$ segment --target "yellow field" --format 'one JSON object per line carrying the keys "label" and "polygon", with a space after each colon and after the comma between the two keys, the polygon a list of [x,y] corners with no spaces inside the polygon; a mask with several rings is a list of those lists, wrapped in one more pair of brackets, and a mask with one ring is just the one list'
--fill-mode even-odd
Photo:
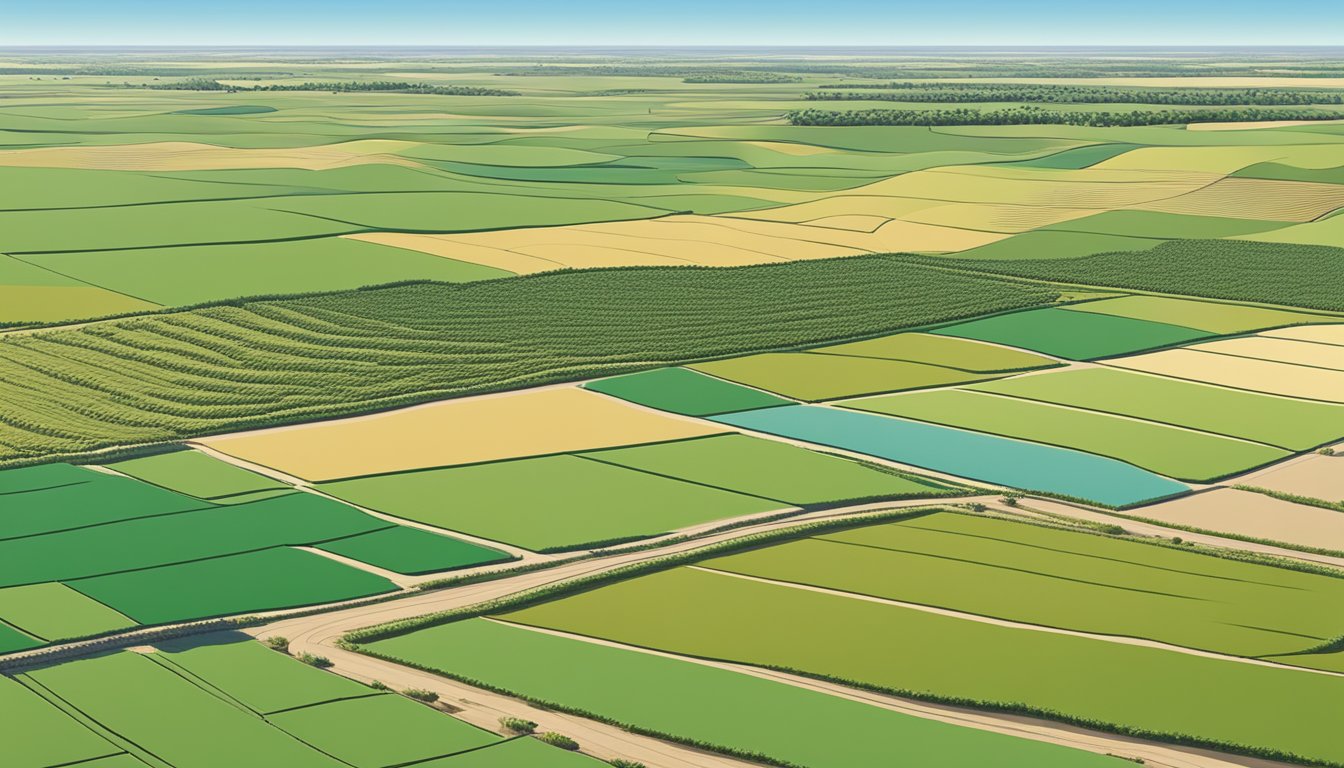
{"label": "yellow field", "polygon": [[[1344,146],[1324,144],[1311,145],[1265,146],[1150,147],[1135,149],[1099,163],[1094,169],[1115,169],[1199,172],[1226,175],[1251,165],[1272,162],[1307,168],[1331,167],[1344,163]],[[1225,124],[1209,123],[1195,125],[1216,126]]]}
{"label": "yellow field", "polygon": [[1344,185],[1244,178],[1227,178],[1184,195],[1133,205],[1138,209],[1179,214],[1306,222],[1344,206]]}
{"label": "yellow field", "polygon": [[0,151],[0,166],[71,168],[107,170],[159,171],[282,168],[318,170],[374,163],[417,166],[416,162],[391,153],[418,145],[411,142],[384,140],[360,140],[329,146],[265,149],[238,149],[191,142],[167,142],[104,146],[82,146]]}
{"label": "yellow field", "polygon": [[1262,494],[1231,489],[1218,489],[1147,507],[1142,510],[1142,516],[1183,526],[1310,547],[1320,547],[1325,542],[1344,542],[1344,514],[1331,510],[1287,502]]}
{"label": "yellow field", "polygon": [[1344,345],[1344,324],[1328,324],[1279,329],[1266,332],[1262,335],[1280,338],[1304,340],[1325,344]]}
{"label": "yellow field", "polygon": [[573,386],[446,401],[367,416],[204,439],[198,442],[222,453],[313,482],[351,477],[694,437],[728,431],[715,425],[660,415]]}
{"label": "yellow field", "polygon": [[1334,402],[1344,402],[1344,371],[1325,370],[1256,359],[1250,359],[1198,351],[1193,349],[1175,349],[1151,354],[1108,360],[1108,364],[1117,367],[1242,389],[1294,397]]}
{"label": "yellow field", "polygon": [[1194,349],[1228,355],[1234,355],[1312,367],[1344,370],[1344,346],[1322,344],[1272,337],[1253,336],[1211,342],[1195,346]]}

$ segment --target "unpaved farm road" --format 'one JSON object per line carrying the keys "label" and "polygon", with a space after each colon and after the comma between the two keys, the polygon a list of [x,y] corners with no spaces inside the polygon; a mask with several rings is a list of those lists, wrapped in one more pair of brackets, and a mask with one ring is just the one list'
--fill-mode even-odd
{"label": "unpaved farm road", "polygon": [[[938,500],[915,500],[820,511],[723,532],[657,549],[590,559],[482,583],[430,592],[393,601],[292,618],[280,618],[269,624],[244,630],[255,637],[283,636],[289,639],[291,653],[314,653],[331,659],[334,672],[364,682],[378,680],[397,689],[418,688],[434,691],[465,720],[496,731],[499,717],[508,715],[538,722],[542,730],[554,730],[575,738],[587,753],[606,760],[617,758],[641,762],[650,768],[740,768],[753,764],[639,735],[595,721],[540,709],[511,697],[482,690],[432,674],[340,649],[336,642],[347,632],[376,624],[471,606],[552,584],[610,571],[616,568],[751,535],[794,526],[801,522],[846,517],[861,520],[864,513],[903,507],[938,506]],[[1288,764],[1145,741],[1029,717],[977,711],[878,694],[796,676],[734,664],[714,665],[921,717],[1128,758],[1142,759],[1147,765],[1168,768],[1288,768]],[[996,495],[946,501],[984,504],[998,512],[1020,515],[1021,511],[1001,506]],[[1236,548],[1243,543],[1212,536],[1199,536],[1202,543]],[[1094,519],[1137,528],[1134,522],[1096,512]],[[1175,533],[1144,524],[1145,533]],[[1062,504],[1060,512],[1079,512]]]}

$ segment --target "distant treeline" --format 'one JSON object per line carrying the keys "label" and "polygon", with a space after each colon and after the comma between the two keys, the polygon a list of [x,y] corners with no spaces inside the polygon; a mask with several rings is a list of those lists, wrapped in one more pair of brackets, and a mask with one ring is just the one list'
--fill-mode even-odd
{"label": "distant treeline", "polygon": [[[502,75],[525,76],[643,76],[688,78],[708,75],[728,69],[748,73],[815,74],[866,79],[1057,78],[1138,77],[1227,77],[1272,76],[1277,72],[1268,70],[1269,64],[1227,62],[1142,60],[1125,62],[1069,59],[1026,61],[1019,59],[946,59],[891,64],[876,62],[829,63],[807,61],[783,61],[737,62],[727,67],[684,62],[597,64],[574,66],[540,64],[497,71]],[[1300,69],[1293,69],[1291,77],[1338,77],[1344,73],[1344,62],[1325,60],[1303,61]]]}
{"label": "distant treeline", "polygon": [[[1123,87],[1013,84],[892,82],[877,84],[831,84],[818,86],[827,91],[808,93],[805,99],[822,101],[871,100],[910,102],[936,102],[959,103],[982,102],[1103,103],[1129,103],[1175,105],[1237,106],[1298,106],[1322,104],[1344,104],[1344,92],[1323,89],[1307,90],[1270,88],[1230,89],[1154,89]],[[860,93],[847,93],[837,89],[865,91]]]}
{"label": "distant treeline", "polygon": [[715,72],[685,77],[682,82],[700,84],[724,83],[731,84],[759,84],[792,83],[801,81],[801,77],[773,72],[759,71],[715,71]]}
{"label": "distant treeline", "polygon": [[1123,112],[1101,111],[1061,111],[1032,106],[1023,106],[994,110],[958,109],[902,110],[875,109],[842,111],[809,109],[790,112],[785,115],[790,124],[797,126],[933,126],[1053,124],[1098,127],[1119,127],[1218,122],[1243,122],[1285,120],[1315,120],[1344,119],[1344,112],[1327,112],[1310,109],[1265,109],[1253,107],[1230,109],[1184,110],[1138,110]]}
{"label": "distant treeline", "polygon": [[143,87],[156,90],[231,91],[264,91],[361,92],[402,93],[459,96],[516,96],[521,94],[516,91],[468,86],[438,86],[423,84],[388,81],[323,82],[307,82],[300,84],[283,84],[261,85],[249,87],[230,86],[209,78],[196,78],[179,82],[148,85]]}

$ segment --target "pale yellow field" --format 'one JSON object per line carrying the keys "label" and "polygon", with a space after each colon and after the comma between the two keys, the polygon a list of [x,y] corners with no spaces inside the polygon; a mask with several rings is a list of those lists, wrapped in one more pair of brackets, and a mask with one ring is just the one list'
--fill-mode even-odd
{"label": "pale yellow field", "polygon": [[1315,548],[1344,549],[1344,513],[1284,501],[1262,494],[1230,489],[1217,489],[1146,507],[1138,511],[1141,516],[1188,527]]}
{"label": "pale yellow field", "polygon": [[859,255],[864,253],[897,251],[956,252],[1000,240],[1008,235],[866,216],[828,217],[803,224],[790,222],[717,216],[682,215],[646,220],[492,231],[454,235],[431,235],[375,233],[353,235],[349,238],[407,249],[525,274],[564,268],[695,265],[718,267]]}
{"label": "pale yellow field", "polygon": [[1107,314],[1184,326],[1221,334],[1228,334],[1292,324],[1328,321],[1328,317],[1304,313],[1207,301],[1188,300],[1157,296],[1141,296],[1137,295],[1070,305],[1069,310]]}
{"label": "pale yellow field", "polygon": [[1194,349],[1210,352],[1269,360],[1303,366],[1344,370],[1344,346],[1339,346],[1263,336],[1253,336],[1216,341],[1197,345]]}
{"label": "pale yellow field", "polygon": [[1244,236],[1236,239],[1307,245],[1322,245],[1344,247],[1344,215],[1334,215],[1322,220],[1299,224],[1273,231]]}
{"label": "pale yellow field", "polygon": [[1206,173],[1117,170],[1031,170],[966,166],[954,168],[939,168],[909,173],[862,187],[864,194],[932,199],[949,202],[1004,204],[1080,209],[1108,209],[1137,206],[1190,193],[1217,180],[1219,175]]}
{"label": "pale yellow field", "polygon": [[[1344,501],[1344,456],[1327,456],[1316,454],[1308,454],[1278,465],[1252,473],[1237,479],[1236,483],[1264,488],[1280,492],[1338,502]],[[1340,548],[1344,548],[1343,540]]]}
{"label": "pale yellow field", "polygon": [[1132,205],[1135,209],[1181,214],[1305,222],[1319,217],[1344,205],[1344,185],[1244,178],[1227,178],[1184,195]]}
{"label": "pale yellow field", "polygon": [[1333,402],[1344,402],[1344,372],[1291,365],[1276,362],[1214,354],[1190,349],[1176,349],[1149,354],[1109,360],[1108,365],[1178,378],[1279,395]]}
{"label": "pale yellow field", "polygon": [[1019,233],[1045,226],[1081,218],[1103,212],[1103,209],[1082,209],[1055,207],[999,204],[953,203],[939,205],[905,214],[900,218],[906,221],[1011,234]]}
{"label": "pale yellow field", "polygon": [[[1225,175],[1255,164],[1273,162],[1308,168],[1332,167],[1344,163],[1344,145],[1316,144],[1312,145],[1265,146],[1153,147],[1144,147],[1127,152],[1104,161],[1092,167],[1098,169],[1117,169],[1198,172]],[[1216,126],[1225,124],[1209,123],[1195,125]]]}
{"label": "pale yellow field", "polygon": [[837,216],[859,215],[880,217],[886,219],[900,218],[909,213],[943,205],[941,201],[878,195],[841,194],[836,196],[763,210],[734,213],[734,217],[799,223]]}
{"label": "pale yellow field", "polygon": [[313,482],[342,478],[694,437],[727,431],[715,425],[657,414],[575,387],[561,387],[447,401],[361,417],[203,439],[200,443],[214,450]]}
{"label": "pale yellow field", "polygon": [[62,147],[0,151],[0,166],[68,168],[111,170],[165,171],[279,168],[319,170],[371,163],[418,166],[416,162],[391,153],[416,146],[413,142],[385,140],[361,140],[334,145],[293,148],[239,149],[188,142],[165,142],[127,145]]}
{"label": "pale yellow field", "polygon": [[1344,345],[1344,323],[1340,324],[1318,325],[1279,329],[1265,332],[1263,335],[1272,337],[1310,341],[1325,344]]}
{"label": "pale yellow field", "polygon": [[1340,120],[1280,120],[1276,121],[1257,121],[1214,123],[1194,123],[1187,126],[1187,130],[1199,131],[1254,130],[1258,129],[1279,128],[1323,124],[1331,124],[1344,122]]}

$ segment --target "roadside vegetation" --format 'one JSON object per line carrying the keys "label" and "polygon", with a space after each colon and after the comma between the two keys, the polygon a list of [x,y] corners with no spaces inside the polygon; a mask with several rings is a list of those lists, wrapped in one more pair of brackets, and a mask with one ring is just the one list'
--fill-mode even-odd
{"label": "roadside vegetation", "polygon": [[1182,124],[1206,122],[1244,122],[1286,120],[1331,120],[1344,119],[1344,113],[1311,109],[1273,109],[1250,107],[1190,110],[1078,111],[1051,110],[1032,105],[1021,105],[1002,109],[982,110],[966,108],[923,110],[875,109],[842,111],[810,109],[789,112],[786,116],[792,126],[930,126],[1055,124],[1096,127],[1123,127]]}

